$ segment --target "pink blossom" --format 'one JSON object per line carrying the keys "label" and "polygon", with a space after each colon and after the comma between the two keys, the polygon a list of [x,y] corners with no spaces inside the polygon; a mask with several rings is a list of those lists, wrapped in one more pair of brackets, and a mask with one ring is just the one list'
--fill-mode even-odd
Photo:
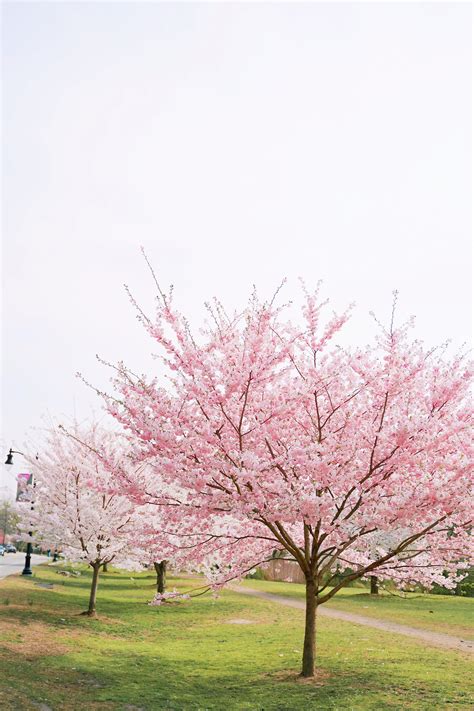
{"label": "pink blossom", "polygon": [[[412,322],[380,329],[375,342],[363,349],[342,349],[333,344],[350,313],[325,317],[325,302],[306,291],[300,320],[289,320],[284,306],[260,301],[254,293],[244,311],[230,318],[219,304],[209,307],[212,319],[195,339],[184,318],[164,296],[154,322],[145,324],[172,373],[170,383],[135,376],[120,363],[113,378],[116,397],[104,396],[109,411],[128,433],[136,459],[147,469],[142,478],[132,475],[127,484],[129,494],[161,508],[183,563],[204,571],[215,588],[242,575],[278,552],[298,562],[319,605],[326,602],[347,582],[373,574],[399,582],[453,585],[464,562],[472,559],[472,498],[471,441],[472,408],[470,398],[471,367],[464,356],[448,357],[444,349],[426,350],[420,341],[410,340]],[[337,575],[344,569],[352,571],[341,580]]]}

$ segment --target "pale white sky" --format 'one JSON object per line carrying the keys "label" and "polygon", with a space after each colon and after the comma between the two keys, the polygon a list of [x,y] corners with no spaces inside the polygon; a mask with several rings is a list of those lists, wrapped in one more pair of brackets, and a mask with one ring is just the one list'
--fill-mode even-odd
{"label": "pale white sky", "polygon": [[359,304],[347,337],[361,343],[373,333],[369,309],[387,317],[394,287],[400,290],[400,314],[417,314],[418,335],[430,343],[470,340],[471,136],[471,9],[469,4],[345,4],[47,3],[5,2],[3,8],[3,446],[22,445],[29,427],[37,425],[43,413],[88,415],[96,400],[74,376],[79,369],[98,386],[106,386],[108,373],[95,362],[95,352],[112,361],[123,359],[136,371],[155,368],[149,354],[154,347],[135,320],[121,284],[128,283],[147,311],[152,309],[154,289],[138,250],[143,243],[164,284],[174,283],[177,299],[194,324],[202,318],[201,303],[215,294],[231,308],[244,304],[253,283],[266,295],[287,275],[286,299],[296,297],[300,274],[310,286],[322,278],[336,308],[354,300]]}

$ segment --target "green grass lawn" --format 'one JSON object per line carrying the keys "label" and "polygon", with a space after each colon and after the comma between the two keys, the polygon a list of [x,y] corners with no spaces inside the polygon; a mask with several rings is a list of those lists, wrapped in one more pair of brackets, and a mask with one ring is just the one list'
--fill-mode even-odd
{"label": "green grass lawn", "polygon": [[[52,568],[41,566],[33,578],[11,577],[0,583],[0,709],[28,711],[117,710],[124,711],[232,710],[279,711],[337,709],[351,711],[471,709],[473,688],[469,684],[470,660],[464,654],[433,649],[410,639],[321,617],[318,633],[318,677],[310,681],[298,679],[302,647],[303,613],[297,610],[226,591],[217,601],[206,595],[188,601],[157,607],[146,606],[154,591],[154,576],[147,574],[136,576],[114,570],[102,576],[99,587],[97,620],[78,615],[87,605],[89,575],[64,579]],[[201,584],[198,580],[170,580],[170,586],[182,589]],[[231,620],[246,620],[252,624],[233,624]],[[41,586],[53,584],[51,590]]]}
{"label": "green grass lawn", "polygon": [[[453,635],[466,639],[474,639],[474,599],[447,595],[432,595],[420,593],[410,593],[405,597],[401,597],[397,594],[381,593],[377,596],[371,596],[366,587],[342,588],[325,606],[344,611],[399,623]],[[305,585],[299,584],[253,580],[245,580],[243,585],[282,596],[305,599]]]}

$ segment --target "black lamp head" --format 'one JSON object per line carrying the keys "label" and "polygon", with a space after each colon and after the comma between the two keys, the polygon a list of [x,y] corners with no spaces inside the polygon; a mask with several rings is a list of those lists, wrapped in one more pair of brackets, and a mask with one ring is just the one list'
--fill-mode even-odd
{"label": "black lamp head", "polygon": [[10,450],[7,456],[5,463],[7,465],[13,465],[13,451],[10,447]]}

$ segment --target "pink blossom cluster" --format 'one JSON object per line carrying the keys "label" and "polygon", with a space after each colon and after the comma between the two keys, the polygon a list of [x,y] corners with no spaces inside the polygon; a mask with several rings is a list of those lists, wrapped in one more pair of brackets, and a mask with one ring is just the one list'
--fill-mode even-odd
{"label": "pink blossom cluster", "polygon": [[[326,303],[305,289],[300,320],[290,320],[285,306],[260,301],[254,292],[245,311],[230,317],[218,301],[209,306],[210,321],[195,338],[186,320],[174,307],[170,295],[162,294],[154,321],[140,313],[140,319],[159,348],[168,376],[166,387],[155,378],[134,375],[121,362],[113,372],[114,397],[104,395],[108,411],[127,431],[134,460],[142,465],[139,473],[118,474],[117,480],[129,498],[156,508],[160,522],[155,537],[168,540],[182,564],[204,570],[215,588],[242,575],[278,551],[298,562],[307,577],[317,582],[318,601],[323,602],[349,580],[375,573],[403,584],[414,582],[452,586],[472,558],[472,459],[470,386],[473,369],[462,353],[449,357],[445,348],[426,349],[421,342],[410,338],[412,323],[381,328],[374,344],[353,350],[340,347],[334,341],[351,312],[325,317]],[[336,583],[336,574],[349,569],[343,583]]]}

